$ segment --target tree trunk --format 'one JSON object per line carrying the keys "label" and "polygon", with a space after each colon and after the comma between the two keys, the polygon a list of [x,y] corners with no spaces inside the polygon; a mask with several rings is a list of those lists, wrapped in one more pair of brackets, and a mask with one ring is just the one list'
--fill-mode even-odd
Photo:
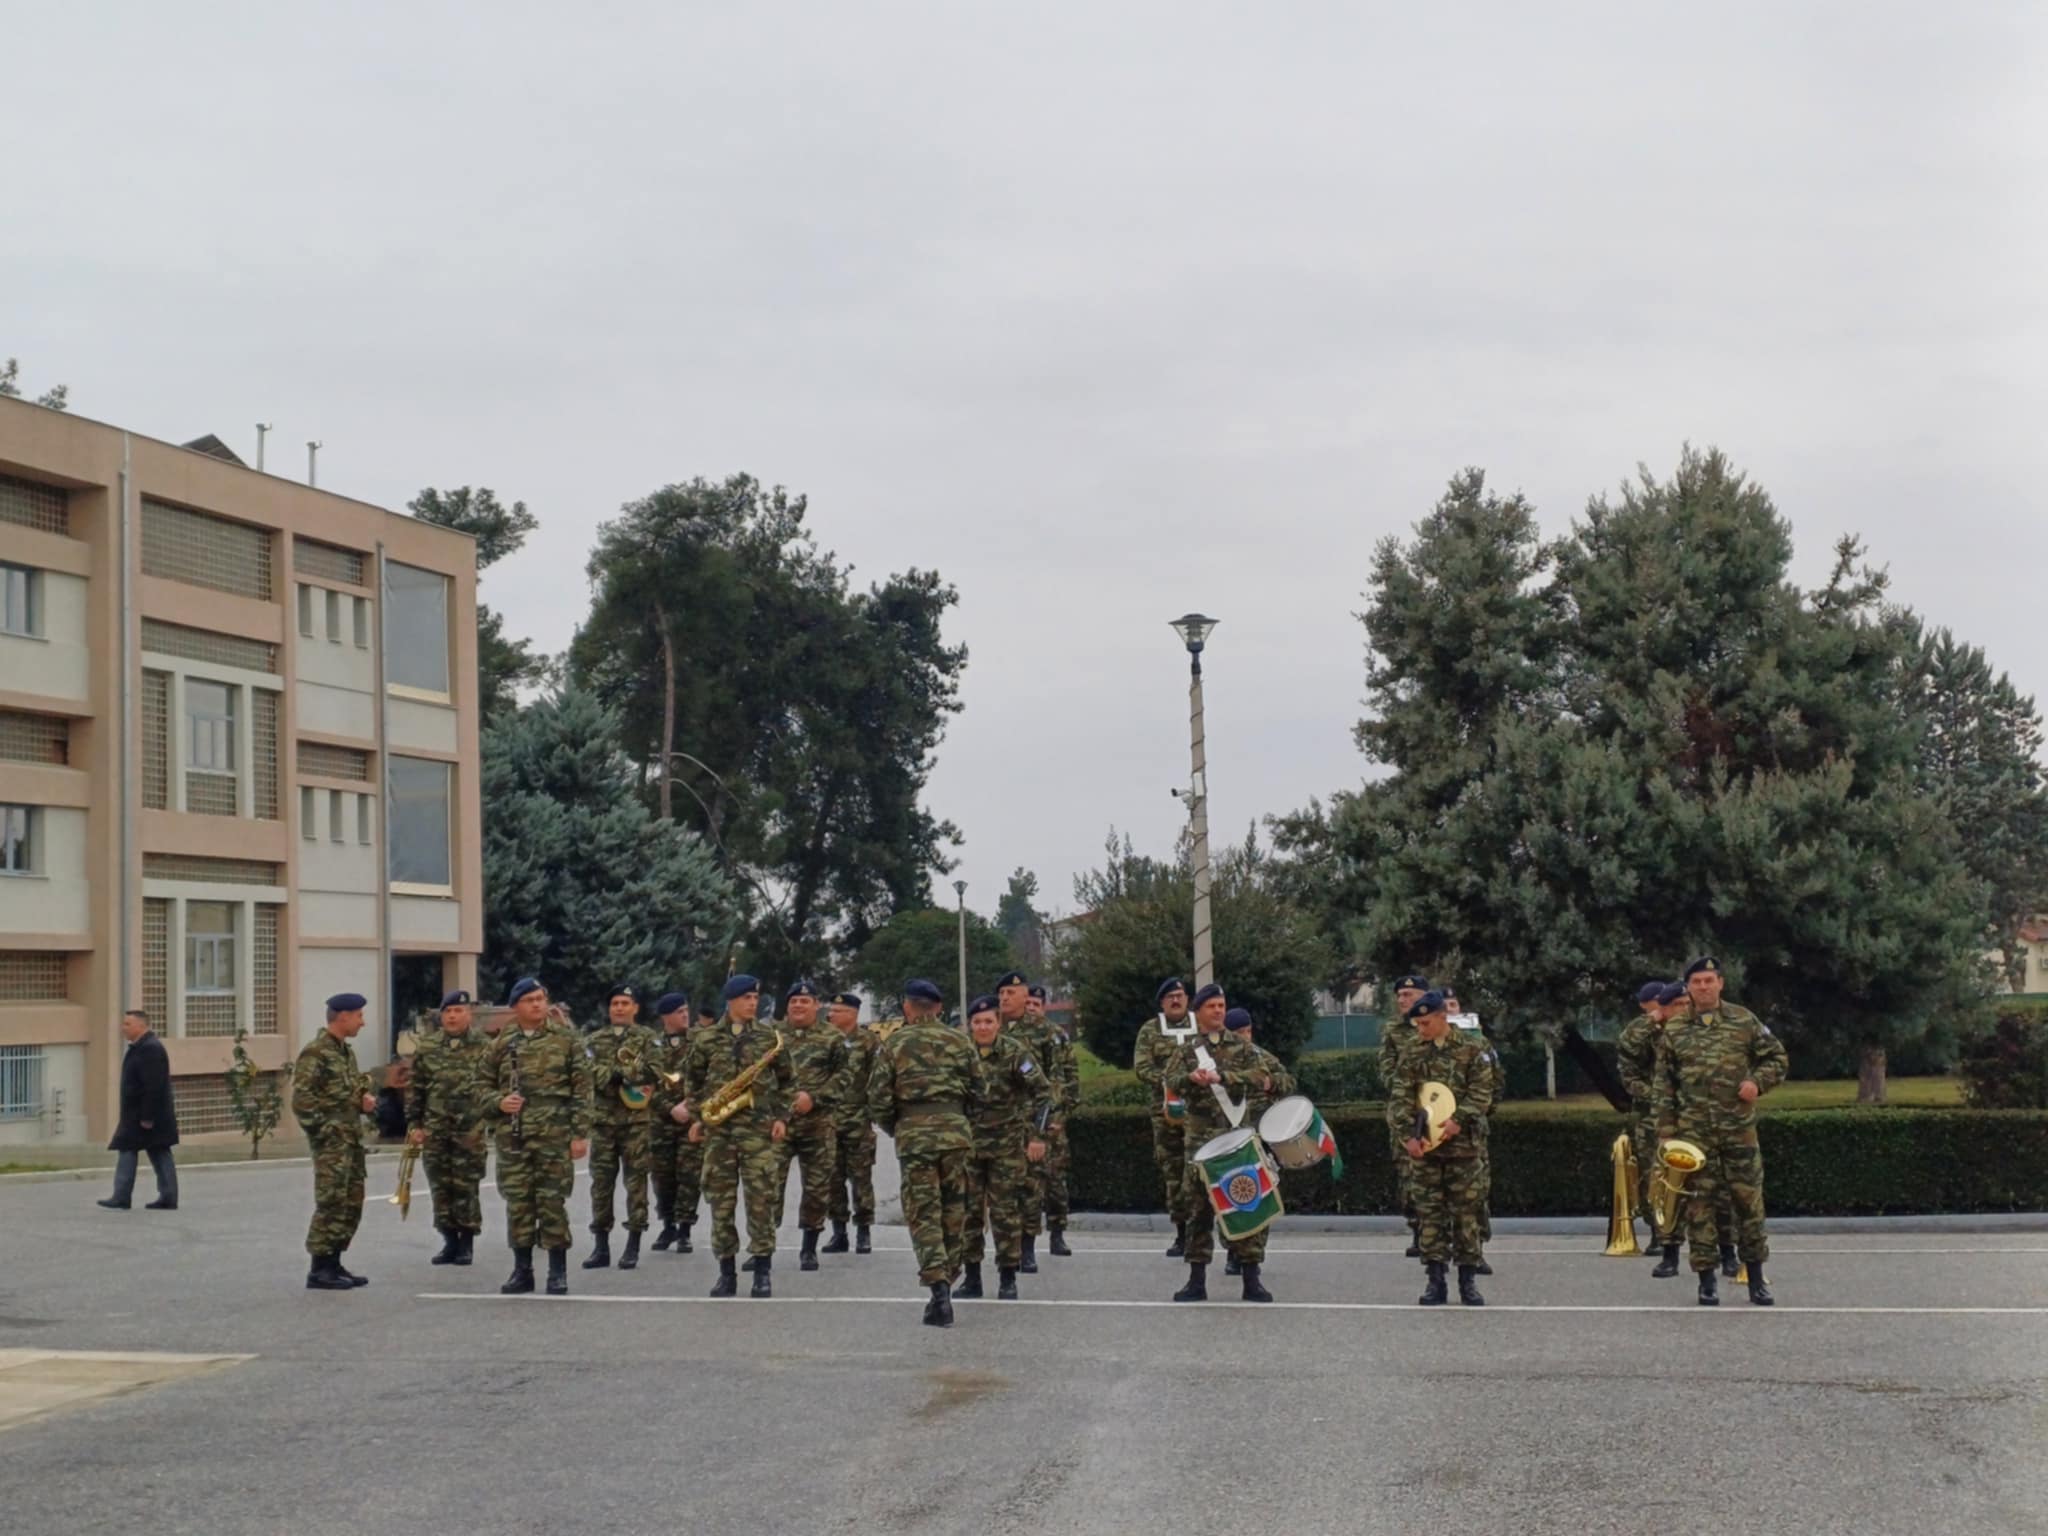
{"label": "tree trunk", "polygon": [[663,607],[657,602],[655,613],[662,649],[664,668],[664,700],[658,804],[660,817],[665,821],[672,821],[672,755],[674,748],[676,693],[676,666],[673,640]]}
{"label": "tree trunk", "polygon": [[1865,1044],[1862,1048],[1859,1066],[1857,1104],[1884,1105],[1887,1101],[1886,1071],[1888,1054],[1883,1046]]}

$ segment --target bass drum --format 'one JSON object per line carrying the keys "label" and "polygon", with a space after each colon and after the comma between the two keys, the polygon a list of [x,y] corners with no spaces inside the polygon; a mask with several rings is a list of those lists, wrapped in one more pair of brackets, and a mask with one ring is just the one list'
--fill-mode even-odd
{"label": "bass drum", "polygon": [[1228,1241],[1242,1240],[1262,1230],[1284,1212],[1275,1171],[1257,1135],[1246,1127],[1225,1132],[1198,1147],[1192,1159],[1203,1181],[1217,1230]]}
{"label": "bass drum", "polygon": [[1321,1162],[1329,1155],[1334,1142],[1319,1112],[1308,1098],[1298,1095],[1280,1099],[1261,1116],[1258,1126],[1259,1137],[1280,1167],[1292,1170],[1309,1168]]}

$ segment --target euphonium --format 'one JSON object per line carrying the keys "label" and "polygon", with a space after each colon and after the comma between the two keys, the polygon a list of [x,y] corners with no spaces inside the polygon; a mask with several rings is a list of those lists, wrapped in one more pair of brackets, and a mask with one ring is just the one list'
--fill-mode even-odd
{"label": "euphonium", "polygon": [[782,1051],[784,1042],[781,1032],[776,1031],[774,1045],[755,1062],[742,1070],[708,1097],[696,1110],[696,1117],[709,1126],[720,1126],[736,1114],[751,1108],[754,1101],[752,1085]]}
{"label": "euphonium", "polygon": [[1696,1144],[1685,1140],[1673,1139],[1662,1143],[1659,1150],[1660,1165],[1650,1185],[1651,1216],[1657,1237],[1668,1243],[1676,1239],[1679,1212],[1685,1196],[1685,1185],[1688,1178],[1706,1164],[1706,1153]]}
{"label": "euphonium", "polygon": [[1606,1256],[1638,1256],[1641,1252],[1636,1236],[1633,1222],[1639,1173],[1630,1136],[1624,1132],[1617,1136],[1611,1150],[1613,1169],[1613,1191],[1607,1245],[1604,1251]]}

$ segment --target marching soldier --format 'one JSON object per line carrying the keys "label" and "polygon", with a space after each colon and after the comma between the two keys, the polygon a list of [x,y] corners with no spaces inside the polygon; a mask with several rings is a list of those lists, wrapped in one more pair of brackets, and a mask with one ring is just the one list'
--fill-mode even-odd
{"label": "marching soldier", "polygon": [[986,1097],[982,1060],[968,1036],[945,1025],[939,1015],[944,996],[930,980],[912,979],[904,987],[904,1025],[879,1044],[870,1078],[868,1115],[878,1128],[894,1137],[901,1180],[901,1202],[917,1258],[920,1280],[931,1292],[922,1320],[930,1326],[951,1327],[954,1317],[948,1288],[962,1264],[967,1216],[967,1165],[974,1146],[970,1120]]}
{"label": "marching soldier", "polygon": [[[1493,1270],[1484,1256],[1484,1248],[1492,1242],[1490,1202],[1491,1180],[1491,1163],[1490,1144],[1482,1143],[1479,1148],[1480,1167],[1479,1176],[1480,1228],[1482,1255],[1476,1271],[1480,1276],[1492,1276]],[[1492,1074],[1493,1109],[1497,1110],[1506,1097],[1507,1076],[1505,1066],[1498,1049],[1477,1025],[1463,1033],[1481,1047]],[[1447,986],[1443,990],[1446,1013],[1454,1018],[1463,1012],[1455,992]]]}
{"label": "marching soldier", "polygon": [[987,1097],[972,1115],[973,1150],[967,1165],[966,1229],[962,1254],[966,1277],[951,1292],[955,1299],[983,1297],[981,1266],[984,1226],[992,1227],[999,1278],[998,1300],[1017,1300],[1016,1276],[1022,1252],[1023,1196],[1031,1183],[1031,1168],[1046,1156],[1045,1129],[1053,1113],[1052,1090],[1043,1071],[1017,1036],[1002,1028],[996,997],[976,998],[968,1008],[969,1030],[981,1062]]}
{"label": "marching soldier", "polygon": [[315,1207],[305,1242],[311,1261],[305,1285],[308,1289],[351,1290],[369,1282],[343,1267],[340,1261],[360,1223],[365,1191],[365,1164],[360,1116],[374,1112],[376,1102],[367,1076],[359,1070],[349,1043],[364,1026],[365,997],[344,992],[326,999],[326,1025],[300,1052],[294,1068],[291,1108],[312,1149]]}
{"label": "marching soldier", "polygon": [[657,1252],[673,1248],[678,1255],[693,1252],[690,1236],[701,1196],[702,1145],[688,1139],[685,1115],[680,1113],[684,1100],[682,1078],[690,1045],[690,1010],[688,997],[680,991],[663,994],[654,1005],[661,1028],[653,1061],[657,1070],[650,1121],[652,1179],[661,1227],[652,1245]]}
{"label": "marching soldier", "polygon": [[1140,1026],[1134,1046],[1133,1071],[1152,1094],[1152,1128],[1155,1163],[1165,1187],[1167,1212],[1176,1225],[1176,1237],[1165,1253],[1171,1258],[1185,1255],[1189,1227],[1201,1189],[1198,1177],[1190,1187],[1187,1158],[1185,1101],[1165,1083],[1165,1069],[1181,1044],[1193,1036],[1196,1027],[1188,1017],[1189,997],[1183,982],[1175,976],[1161,983],[1154,997],[1161,1012]]}
{"label": "marching soldier", "polygon": [[514,1020],[490,1050],[481,1093],[497,1130],[498,1186],[506,1204],[508,1240],[516,1258],[512,1274],[501,1287],[501,1294],[528,1294],[534,1290],[533,1250],[537,1242],[548,1253],[547,1295],[567,1295],[566,1259],[570,1238],[566,1205],[573,1186],[574,1162],[588,1154],[592,1116],[592,1083],[589,1057],[573,1025],[549,1009],[549,994],[539,981],[529,976],[513,983],[508,1000]]}
{"label": "marching soldier", "polygon": [[444,1237],[444,1247],[429,1262],[466,1266],[472,1263],[474,1238],[480,1233],[482,1220],[479,1188],[485,1168],[484,1108],[478,1098],[487,1045],[473,1036],[473,999],[466,989],[448,991],[440,1003],[438,1030],[424,1035],[414,1056],[405,1102],[409,1145],[422,1149],[436,1228]]}
{"label": "marching soldier", "polygon": [[[1387,1120],[1411,1166],[1411,1187],[1419,1219],[1419,1242],[1429,1278],[1419,1304],[1434,1307],[1447,1301],[1446,1266],[1455,1257],[1461,1304],[1484,1306],[1475,1278],[1484,1255],[1480,1228],[1482,1154],[1493,1097],[1493,1069],[1483,1042],[1471,1040],[1452,1029],[1442,993],[1431,991],[1418,998],[1407,1011],[1416,1039],[1401,1054],[1387,1102]],[[1457,1103],[1454,1116],[1443,1124],[1444,1138],[1434,1149],[1416,1134],[1416,1116],[1421,1086],[1432,1081],[1447,1087]]]}
{"label": "marching soldier", "polygon": [[843,1035],[818,1021],[819,999],[814,983],[802,979],[792,985],[784,1001],[789,1051],[797,1088],[787,1137],[779,1144],[780,1169],[775,1184],[778,1228],[791,1162],[799,1164],[801,1181],[799,1222],[802,1238],[799,1268],[803,1271],[818,1270],[818,1244],[829,1206],[830,1183],[837,1156],[836,1114],[847,1092],[853,1060]]}
{"label": "marching soldier", "polygon": [[1655,1100],[1660,1142],[1678,1138],[1695,1142],[1706,1154],[1706,1164],[1687,1181],[1685,1208],[1691,1267],[1697,1273],[1700,1305],[1718,1305],[1716,1266],[1720,1258],[1715,1213],[1718,1198],[1724,1190],[1733,1202],[1740,1261],[1747,1266],[1750,1302],[1769,1306],[1775,1301],[1763,1275],[1768,1252],[1763,1195],[1763,1166],[1756,1126],[1755,1101],[1787,1076],[1790,1061],[1784,1045],[1751,1011],[1723,1001],[1724,976],[1715,957],[1695,959],[1683,976],[1691,1007],[1684,1024],[1666,1028],[1659,1042],[1655,1073]]}
{"label": "marching soldier", "polygon": [[1056,1063],[1047,1063],[1044,1070],[1054,1077],[1061,1107],[1045,1130],[1047,1149],[1043,1172],[1048,1250],[1053,1256],[1072,1256],[1064,1235],[1070,1213],[1070,1147],[1065,1119],[1080,1105],[1080,1076],[1074,1042],[1065,1028],[1047,1022],[1048,991],[1044,985],[1034,984],[1026,990],[1025,1011],[1028,1020],[1047,1029],[1056,1052]]}
{"label": "marching soldier", "polygon": [[[1185,1244],[1190,1278],[1172,1298],[1177,1302],[1207,1301],[1206,1271],[1214,1250],[1215,1214],[1204,1183],[1192,1161],[1195,1150],[1233,1125],[1215,1089],[1248,1106],[1252,1093],[1272,1094],[1276,1082],[1260,1064],[1254,1045],[1226,1030],[1227,1002],[1222,986],[1212,983],[1199,988],[1194,997],[1195,1036],[1176,1046],[1165,1068],[1165,1083],[1184,1098],[1186,1106],[1186,1142],[1189,1165],[1184,1176],[1199,1193]],[[1266,1251],[1266,1235],[1263,1231],[1229,1244],[1239,1262],[1244,1301],[1270,1302],[1273,1298],[1259,1278]],[[1205,1052],[1214,1066],[1204,1066],[1199,1052]]]}
{"label": "marching soldier", "polygon": [[[1238,1039],[1251,1047],[1266,1086],[1247,1092],[1245,1124],[1256,1126],[1261,1115],[1280,1099],[1296,1092],[1295,1079],[1278,1057],[1258,1044],[1253,1037],[1254,1020],[1248,1009],[1233,1007],[1226,1011],[1225,1027]],[[1225,1271],[1226,1276],[1240,1276],[1242,1267],[1237,1244],[1229,1245]]]}
{"label": "marching soldier", "polygon": [[[1430,988],[1427,978],[1415,973],[1400,977],[1395,984],[1394,1013],[1383,1021],[1378,1048],[1378,1064],[1382,1083],[1388,1090],[1391,1103],[1391,1088],[1399,1068],[1401,1050],[1415,1037],[1408,1020],[1409,1010]],[[1419,1222],[1411,1187],[1413,1169],[1401,1146],[1403,1137],[1390,1126],[1390,1159],[1395,1175],[1397,1203],[1411,1230],[1411,1241],[1404,1253],[1405,1257],[1420,1258]]]}
{"label": "marching soldier", "polygon": [[[721,1271],[709,1295],[729,1298],[737,1293],[737,1206],[744,1185],[749,1248],[753,1263],[752,1297],[772,1296],[771,1269],[776,1240],[776,1175],[786,1170],[778,1145],[788,1135],[788,1095],[796,1076],[787,1052],[778,1050],[777,1032],[757,1022],[761,986],[755,977],[741,973],[728,979],[721,994],[725,1012],[716,1025],[694,1032],[685,1070],[686,1112],[694,1118],[687,1134],[704,1148],[703,1184],[713,1215],[713,1249]],[[704,1102],[743,1073],[758,1066],[773,1051],[775,1059],[751,1078],[752,1104],[712,1127],[701,1118]]]}
{"label": "marching soldier", "polygon": [[608,1022],[588,1036],[593,1090],[592,1138],[590,1165],[593,1252],[580,1266],[588,1271],[611,1265],[609,1235],[614,1222],[615,1182],[623,1175],[627,1198],[626,1245],[618,1263],[621,1270],[637,1268],[641,1237],[648,1224],[647,1181],[651,1161],[650,1086],[660,1083],[651,1065],[661,1047],[654,1033],[637,1023],[639,1001],[633,987],[619,983],[607,995]]}
{"label": "marching soldier", "polygon": [[827,1209],[834,1233],[819,1251],[826,1253],[847,1253],[849,1218],[855,1223],[854,1253],[870,1254],[875,1202],[873,1174],[878,1146],[875,1128],[868,1119],[867,1094],[878,1039],[874,1031],[858,1027],[862,1001],[857,994],[845,993],[832,998],[827,1020],[848,1046],[849,1064],[845,1090],[835,1112],[835,1155]]}

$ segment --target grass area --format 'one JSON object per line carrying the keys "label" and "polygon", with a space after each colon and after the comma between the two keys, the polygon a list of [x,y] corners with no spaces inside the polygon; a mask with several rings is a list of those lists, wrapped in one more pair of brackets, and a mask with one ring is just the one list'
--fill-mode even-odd
{"label": "grass area", "polygon": [[[1857,1084],[1854,1079],[1795,1081],[1782,1084],[1763,1097],[1762,1108],[1780,1110],[1852,1107],[1856,1104]],[[1961,1079],[1953,1077],[1911,1077],[1888,1079],[1887,1104],[1902,1107],[1963,1107]],[[1605,1100],[1597,1095],[1560,1096],[1558,1106],[1610,1112]]]}
{"label": "grass area", "polygon": [[1131,1075],[1124,1069],[1117,1068],[1096,1057],[1080,1040],[1074,1040],[1073,1048],[1081,1082],[1085,1085],[1094,1079],[1106,1076],[1125,1077]]}
{"label": "grass area", "polygon": [[58,1171],[58,1165],[36,1163],[0,1161],[0,1175]]}

